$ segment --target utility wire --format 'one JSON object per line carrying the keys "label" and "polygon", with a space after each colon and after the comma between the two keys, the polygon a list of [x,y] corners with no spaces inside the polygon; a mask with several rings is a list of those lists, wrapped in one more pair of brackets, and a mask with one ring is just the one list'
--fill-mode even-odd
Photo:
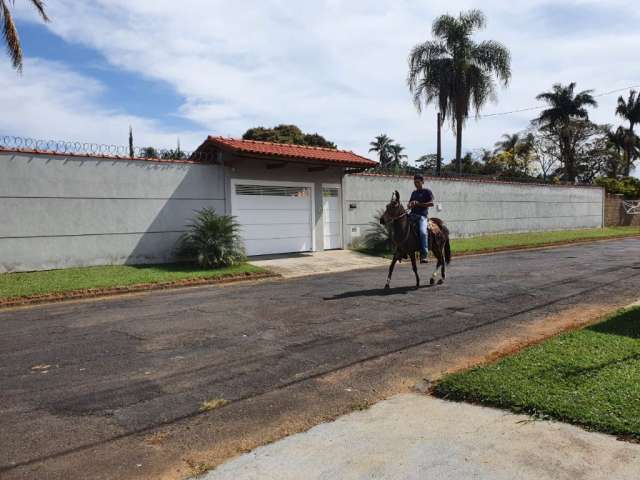
{"label": "utility wire", "polygon": [[[517,113],[523,112],[543,109],[548,107],[543,105],[544,106],[529,107],[510,111],[480,115],[479,119],[490,117],[502,116]],[[613,90],[594,95],[592,97],[596,98],[620,92],[628,90],[635,88],[640,88],[640,85],[635,85]]]}

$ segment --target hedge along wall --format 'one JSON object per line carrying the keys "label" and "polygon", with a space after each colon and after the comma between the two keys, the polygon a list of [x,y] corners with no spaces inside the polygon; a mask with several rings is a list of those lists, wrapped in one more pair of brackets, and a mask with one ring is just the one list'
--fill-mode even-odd
{"label": "hedge along wall", "polygon": [[137,160],[0,152],[0,272],[39,270],[89,265],[157,263],[169,261],[178,238],[186,229],[184,224],[194,217],[194,211],[206,207],[213,207],[219,212],[225,212],[223,174],[219,166],[182,162]]}
{"label": "hedge along wall", "polygon": [[[442,205],[441,213],[432,208],[429,215],[440,217],[445,221],[454,237],[461,237],[497,233],[590,228],[603,226],[603,191],[600,187],[562,186],[434,178],[426,178],[426,186],[432,190],[437,202]],[[371,221],[377,221],[377,214],[389,201],[394,190],[398,190],[403,203],[407,203],[414,188],[412,178],[361,174],[346,176],[344,183],[344,208],[345,238],[349,243],[365,233]]]}

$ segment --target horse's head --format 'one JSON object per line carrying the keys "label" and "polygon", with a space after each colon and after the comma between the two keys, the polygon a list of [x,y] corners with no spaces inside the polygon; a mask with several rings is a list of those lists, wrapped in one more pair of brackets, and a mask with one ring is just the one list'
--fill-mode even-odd
{"label": "horse's head", "polygon": [[395,191],[392,195],[391,200],[387,205],[383,214],[380,219],[380,223],[383,225],[386,225],[395,219],[403,215],[403,213],[406,211],[400,201],[399,191]]}

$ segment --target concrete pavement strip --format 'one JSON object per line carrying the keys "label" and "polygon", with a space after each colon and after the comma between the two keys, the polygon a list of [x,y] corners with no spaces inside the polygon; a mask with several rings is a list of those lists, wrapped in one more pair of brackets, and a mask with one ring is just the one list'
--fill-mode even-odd
{"label": "concrete pavement strip", "polygon": [[615,437],[586,431],[571,425],[549,421],[534,421],[529,416],[511,414],[500,410],[462,403],[450,402],[419,394],[401,394],[376,404],[368,410],[350,414],[252,451],[225,463],[201,478],[208,480],[317,480],[330,479],[353,480],[386,479],[419,480],[428,479],[465,480],[469,479],[488,480],[591,480],[599,479],[636,480],[640,471],[640,445],[617,441]]}

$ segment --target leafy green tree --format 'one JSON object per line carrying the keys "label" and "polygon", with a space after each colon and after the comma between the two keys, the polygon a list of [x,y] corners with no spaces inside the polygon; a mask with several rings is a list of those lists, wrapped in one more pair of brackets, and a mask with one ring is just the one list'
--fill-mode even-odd
{"label": "leafy green tree", "polygon": [[480,10],[472,10],[460,13],[457,18],[450,15],[442,15],[435,20],[432,26],[432,32],[434,39],[415,46],[410,53],[409,64],[408,84],[416,108],[421,113],[422,107],[436,102],[444,120],[448,117],[456,133],[456,161],[460,163],[462,156],[462,130],[472,108],[477,116],[487,101],[495,99],[496,93],[494,77],[506,86],[511,76],[510,54],[507,48],[499,42],[490,40],[475,43],[471,38],[472,34],[486,26],[486,18]]}
{"label": "leafy green tree", "polygon": [[394,140],[389,137],[385,134],[382,134],[375,137],[374,141],[370,142],[370,147],[369,152],[377,152],[379,160],[379,167],[384,168],[388,167],[391,157],[391,147],[393,144]]}
{"label": "leafy green tree", "polygon": [[273,128],[257,127],[248,129],[241,137],[246,140],[252,140],[279,143],[312,146],[336,149],[336,145],[317,133],[311,134],[305,134],[295,125],[280,124]]}
{"label": "leafy green tree", "polygon": [[614,178],[600,177],[595,180],[595,184],[604,187],[607,193],[614,194],[622,194],[628,199],[640,199],[640,179],[633,177],[626,177],[618,179]]}
{"label": "leafy green tree", "polygon": [[141,149],[141,154],[142,158],[160,158],[160,155],[158,151],[154,147],[148,146],[150,147],[145,147]]}
{"label": "leafy green tree", "polygon": [[588,114],[587,107],[596,107],[597,103],[592,95],[592,90],[583,91],[576,94],[575,89],[576,84],[573,82],[568,85],[554,84],[551,91],[541,93],[535,98],[548,104],[550,108],[545,109],[533,122],[537,125],[553,134],[557,139],[560,153],[560,157],[566,180],[572,182],[578,177],[577,160],[574,154],[576,150],[572,147],[576,142],[576,133],[572,128],[576,126],[584,126],[579,120],[588,121]]}
{"label": "leafy green tree", "polygon": [[[0,0],[0,15],[3,25],[3,35],[7,48],[8,53],[11,59],[13,68],[22,73],[23,63],[23,54],[19,37],[9,6],[9,0]],[[44,22],[49,22],[50,20],[45,10],[44,3],[42,0],[29,0]],[[13,5],[15,0],[11,0],[11,5]]]}
{"label": "leafy green tree", "polygon": [[179,239],[177,249],[178,257],[194,260],[203,268],[216,268],[230,266],[244,261],[245,255],[240,234],[240,226],[232,216],[217,215],[213,208],[205,208],[197,212],[195,220],[188,226],[189,230]]}
{"label": "leafy green tree", "polygon": [[616,110],[616,114],[629,122],[629,129],[625,132],[624,141],[625,162],[623,174],[628,177],[632,168],[634,160],[639,157],[635,152],[634,144],[636,143],[636,137],[634,133],[634,126],[640,122],[640,97],[635,90],[631,90],[627,102],[621,95],[618,99],[618,102]]}
{"label": "leafy green tree", "polygon": [[415,163],[418,169],[430,173],[435,171],[437,167],[437,154],[427,154],[422,156],[415,160]]}
{"label": "leafy green tree", "polygon": [[186,159],[187,157],[186,153],[184,152],[179,148],[179,147],[175,149],[171,149],[162,151],[160,158],[165,159],[172,159],[177,160]]}

